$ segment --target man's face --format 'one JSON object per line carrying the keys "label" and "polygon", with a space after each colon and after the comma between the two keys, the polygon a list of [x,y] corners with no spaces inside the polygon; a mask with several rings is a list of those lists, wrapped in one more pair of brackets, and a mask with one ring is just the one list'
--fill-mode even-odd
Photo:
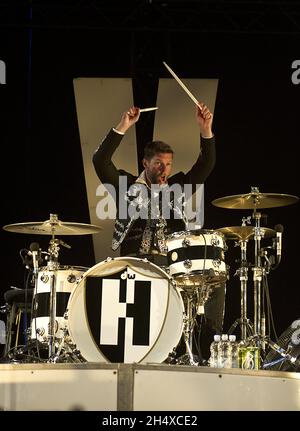
{"label": "man's face", "polygon": [[143,165],[145,169],[146,177],[149,182],[153,184],[157,184],[162,185],[167,183],[167,179],[170,174],[172,166],[173,157],[173,153],[157,153],[149,160],[143,159]]}

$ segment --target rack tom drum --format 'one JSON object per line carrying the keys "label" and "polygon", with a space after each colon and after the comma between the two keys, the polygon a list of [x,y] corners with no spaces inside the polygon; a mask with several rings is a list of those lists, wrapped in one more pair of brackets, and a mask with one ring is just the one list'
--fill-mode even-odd
{"label": "rack tom drum", "polygon": [[31,330],[31,339],[40,341],[42,343],[48,343],[49,337],[50,305],[50,296],[52,283],[55,283],[56,296],[55,301],[56,308],[54,313],[56,317],[54,326],[56,339],[63,339],[64,335],[63,330],[65,325],[64,314],[65,314],[69,298],[72,291],[81,277],[89,268],[78,266],[59,266],[57,269],[53,270],[46,267],[40,267],[37,276],[36,286],[34,290],[32,311]]}
{"label": "rack tom drum", "polygon": [[176,281],[179,286],[183,288],[193,285],[200,285],[208,284],[211,286],[218,285],[225,282],[227,278],[227,268],[225,262],[225,251],[226,245],[223,233],[213,230],[195,230],[193,231],[186,231],[176,232],[170,235],[167,240],[168,258],[168,262],[170,274]]}

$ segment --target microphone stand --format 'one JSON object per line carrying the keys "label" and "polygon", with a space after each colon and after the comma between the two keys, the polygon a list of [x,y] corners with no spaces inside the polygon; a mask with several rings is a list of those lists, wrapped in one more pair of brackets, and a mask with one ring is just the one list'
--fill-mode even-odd
{"label": "microphone stand", "polygon": [[[274,349],[277,345],[271,341],[269,332],[267,335],[266,330],[271,328],[267,328],[266,322],[265,309],[265,296],[267,301],[270,301],[267,281],[265,281],[266,284],[263,283],[262,303],[261,322],[261,335],[260,340],[263,353],[265,353],[267,347]],[[266,278],[271,270],[275,270],[278,266],[281,259],[281,255],[277,257],[277,261],[274,265],[274,259],[273,255],[268,257],[267,249],[276,249],[278,256],[277,245],[273,245],[273,246],[260,249],[260,255],[264,260],[263,270],[263,274]]]}
{"label": "microphone stand", "polygon": [[[255,245],[255,264],[253,268],[254,302],[254,339],[257,347],[259,347],[264,354],[266,349],[266,344],[269,344],[268,336],[266,334],[266,322],[264,306],[264,300],[262,303],[262,285],[263,277],[268,274],[271,267],[271,264],[267,256],[265,249],[261,248],[261,240],[264,236],[264,228],[260,226],[261,213],[256,211],[255,207],[252,217],[255,221],[254,239]],[[266,258],[267,266],[262,266],[262,257]]]}
{"label": "microphone stand", "polygon": [[37,342],[36,320],[37,309],[35,299],[36,301],[36,296],[38,292],[38,281],[39,263],[39,259],[37,259],[35,255],[35,251],[31,252],[33,258],[33,262],[32,279],[31,283],[34,285],[34,291],[32,300],[31,313],[31,320],[30,329],[31,327],[30,333],[32,337],[32,334],[34,325],[33,324],[33,318],[35,322],[35,337]]}

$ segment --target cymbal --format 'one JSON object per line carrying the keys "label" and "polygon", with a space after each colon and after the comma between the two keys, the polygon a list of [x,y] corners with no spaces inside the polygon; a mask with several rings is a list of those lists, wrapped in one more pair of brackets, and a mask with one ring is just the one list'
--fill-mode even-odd
{"label": "cymbal", "polygon": [[[247,240],[253,238],[255,233],[255,227],[251,226],[232,226],[230,227],[225,227],[217,229],[216,230],[223,233],[225,237],[225,239],[232,240]],[[276,235],[276,231],[272,229],[263,227],[261,227],[262,238],[270,238],[275,236]]]}
{"label": "cymbal", "polygon": [[[222,227],[216,230],[223,233],[225,237],[225,239],[229,239],[242,240],[244,241],[253,237],[255,232],[255,227],[253,226],[230,226],[228,227]],[[274,229],[270,229],[266,227],[261,227],[260,230],[261,230],[262,238],[271,238],[276,235],[276,231]]]}
{"label": "cymbal", "polygon": [[296,203],[299,199],[297,196],[285,194],[270,193],[250,192],[252,193],[245,194],[228,196],[216,199],[212,201],[212,205],[219,207],[233,209],[245,209],[269,208],[285,206],[290,205]]}
{"label": "cymbal", "polygon": [[81,235],[98,233],[103,229],[96,225],[86,224],[82,223],[68,222],[63,222],[59,220],[56,215],[50,214],[50,219],[43,222],[30,222],[13,224],[5,225],[3,229],[10,232],[29,234],[46,235]]}

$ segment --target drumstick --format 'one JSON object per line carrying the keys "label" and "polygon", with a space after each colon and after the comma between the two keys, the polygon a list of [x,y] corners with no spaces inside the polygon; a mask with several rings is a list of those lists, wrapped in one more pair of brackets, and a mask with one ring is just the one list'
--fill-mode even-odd
{"label": "drumstick", "polygon": [[159,108],[157,107],[151,107],[147,108],[144,108],[140,109],[140,112],[146,112],[156,110]]}
{"label": "drumstick", "polygon": [[164,62],[163,63],[164,65],[172,75],[178,83],[188,95],[197,106],[202,110],[202,109],[199,105],[199,103],[197,99],[194,96],[183,83],[171,68]]}
{"label": "drumstick", "polygon": [[[156,110],[159,108],[157,107],[151,107],[147,108],[144,108],[140,109],[139,113],[140,111],[140,113],[145,112]],[[127,113],[127,114],[133,116],[133,114],[130,114],[129,110]]]}

